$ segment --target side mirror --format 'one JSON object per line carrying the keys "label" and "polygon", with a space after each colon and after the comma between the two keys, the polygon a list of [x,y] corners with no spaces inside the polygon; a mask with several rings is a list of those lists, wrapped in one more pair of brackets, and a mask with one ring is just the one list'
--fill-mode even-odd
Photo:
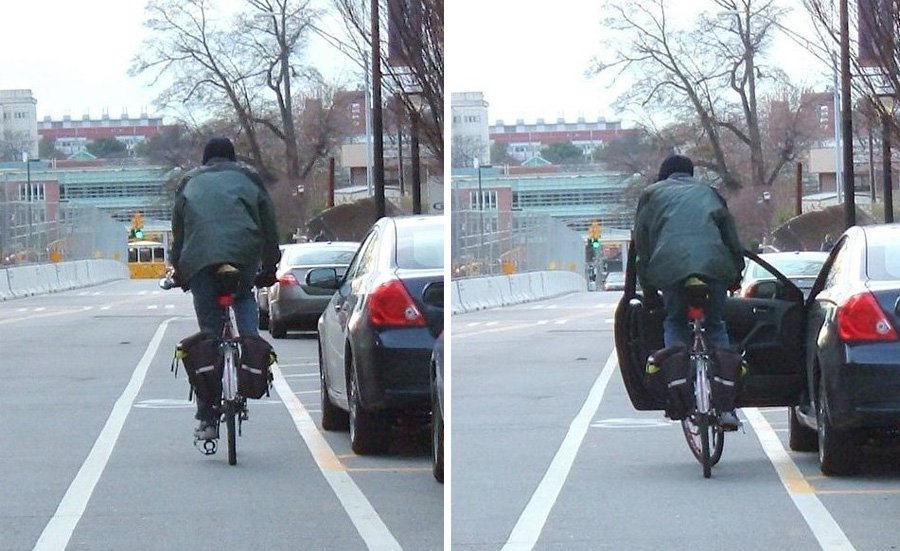
{"label": "side mirror", "polygon": [[316,268],[311,270],[306,274],[305,279],[306,284],[313,287],[334,290],[338,289],[342,278],[338,276],[336,268]]}

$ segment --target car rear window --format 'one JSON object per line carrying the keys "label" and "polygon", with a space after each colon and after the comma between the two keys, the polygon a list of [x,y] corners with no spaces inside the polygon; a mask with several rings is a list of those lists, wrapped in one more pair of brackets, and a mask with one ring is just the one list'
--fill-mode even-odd
{"label": "car rear window", "polygon": [[322,265],[348,265],[356,252],[356,248],[336,248],[314,247],[293,247],[285,249],[281,261],[282,265],[297,266]]}
{"label": "car rear window", "polygon": [[[763,258],[776,268],[781,273],[788,277],[799,276],[816,276],[824,263],[825,257],[819,259],[806,259],[799,257],[794,258],[772,259]],[[754,263],[753,277],[762,278],[771,277],[768,271],[760,265]]]}
{"label": "car rear window", "polygon": [[428,223],[402,224],[397,224],[398,236],[397,263],[399,268],[416,269],[444,269],[444,228],[442,223],[430,221]]}
{"label": "car rear window", "polygon": [[880,244],[883,246],[870,246],[867,251],[866,264],[866,271],[869,278],[873,280],[883,281],[900,280],[900,244]]}

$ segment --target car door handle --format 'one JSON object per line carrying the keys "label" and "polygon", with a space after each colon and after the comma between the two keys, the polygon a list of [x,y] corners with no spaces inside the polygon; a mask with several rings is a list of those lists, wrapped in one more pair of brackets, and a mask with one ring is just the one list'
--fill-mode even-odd
{"label": "car door handle", "polygon": [[752,309],[752,313],[755,314],[765,314],[771,311],[771,308],[766,306],[753,306]]}

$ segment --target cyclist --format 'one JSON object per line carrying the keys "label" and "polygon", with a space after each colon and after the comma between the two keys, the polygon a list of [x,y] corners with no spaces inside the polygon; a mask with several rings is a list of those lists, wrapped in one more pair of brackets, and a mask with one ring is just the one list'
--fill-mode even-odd
{"label": "cyclist", "polygon": [[[691,276],[701,277],[708,285],[710,297],[705,313],[706,332],[712,346],[724,348],[730,345],[723,314],[728,289],[738,287],[744,264],[743,253],[734,220],[725,201],[713,187],[695,178],[693,161],[684,156],[671,154],[661,164],[657,181],[644,190],[639,199],[635,220],[634,234],[637,274],[646,296],[655,298],[657,289],[661,291],[666,314],[663,325],[665,347],[678,343],[691,345],[684,282]],[[721,412],[720,422],[726,430],[736,430],[739,423],[734,411]]]}
{"label": "cyclist", "polygon": [[[227,137],[214,137],[205,145],[201,166],[187,173],[177,188],[172,218],[173,241],[170,259],[174,270],[173,279],[184,291],[192,290],[194,308],[201,331],[220,335],[223,328],[222,313],[217,301],[215,270],[222,262],[237,266],[241,274],[241,283],[233,304],[240,335],[258,335],[258,307],[252,291],[253,286],[268,286],[274,284],[276,265],[280,258],[277,234],[277,225],[273,203],[259,175],[246,165],[236,162],[233,143]],[[202,403],[198,400],[196,418],[199,422],[194,435],[199,440],[218,438],[218,418],[212,403]]]}

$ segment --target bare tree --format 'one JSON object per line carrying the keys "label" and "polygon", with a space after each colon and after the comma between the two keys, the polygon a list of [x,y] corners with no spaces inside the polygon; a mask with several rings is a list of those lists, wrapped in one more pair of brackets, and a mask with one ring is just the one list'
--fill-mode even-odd
{"label": "bare tree", "polygon": [[[671,122],[686,122],[694,131],[694,138],[685,144],[695,158],[696,164],[709,170],[730,190],[749,183],[753,187],[772,186],[803,141],[799,131],[802,107],[784,72],[766,63],[765,54],[784,11],[772,0],[713,0],[718,12],[701,14],[691,29],[676,29],[669,17],[666,0],[630,0],[608,2],[608,8],[613,14],[604,25],[614,31],[607,35],[607,51],[612,53],[611,59],[595,58],[592,70],[597,74],[614,71],[632,78],[633,86],[618,100],[621,107],[637,108],[648,115],[648,125],[652,125],[653,116],[667,116]],[[789,107],[789,121],[797,123],[776,134],[768,133],[763,106],[777,99]]]}
{"label": "bare tree", "polygon": [[[379,11],[382,27],[392,29],[393,48],[389,48],[383,43],[378,46],[386,78],[387,95],[398,92],[410,115],[417,117],[420,140],[436,159],[442,160],[444,151],[443,136],[444,70],[443,25],[444,21],[443,0],[389,0],[388,9]],[[370,26],[370,0],[332,0],[347,26],[348,41],[359,59],[364,60],[372,48]]]}

